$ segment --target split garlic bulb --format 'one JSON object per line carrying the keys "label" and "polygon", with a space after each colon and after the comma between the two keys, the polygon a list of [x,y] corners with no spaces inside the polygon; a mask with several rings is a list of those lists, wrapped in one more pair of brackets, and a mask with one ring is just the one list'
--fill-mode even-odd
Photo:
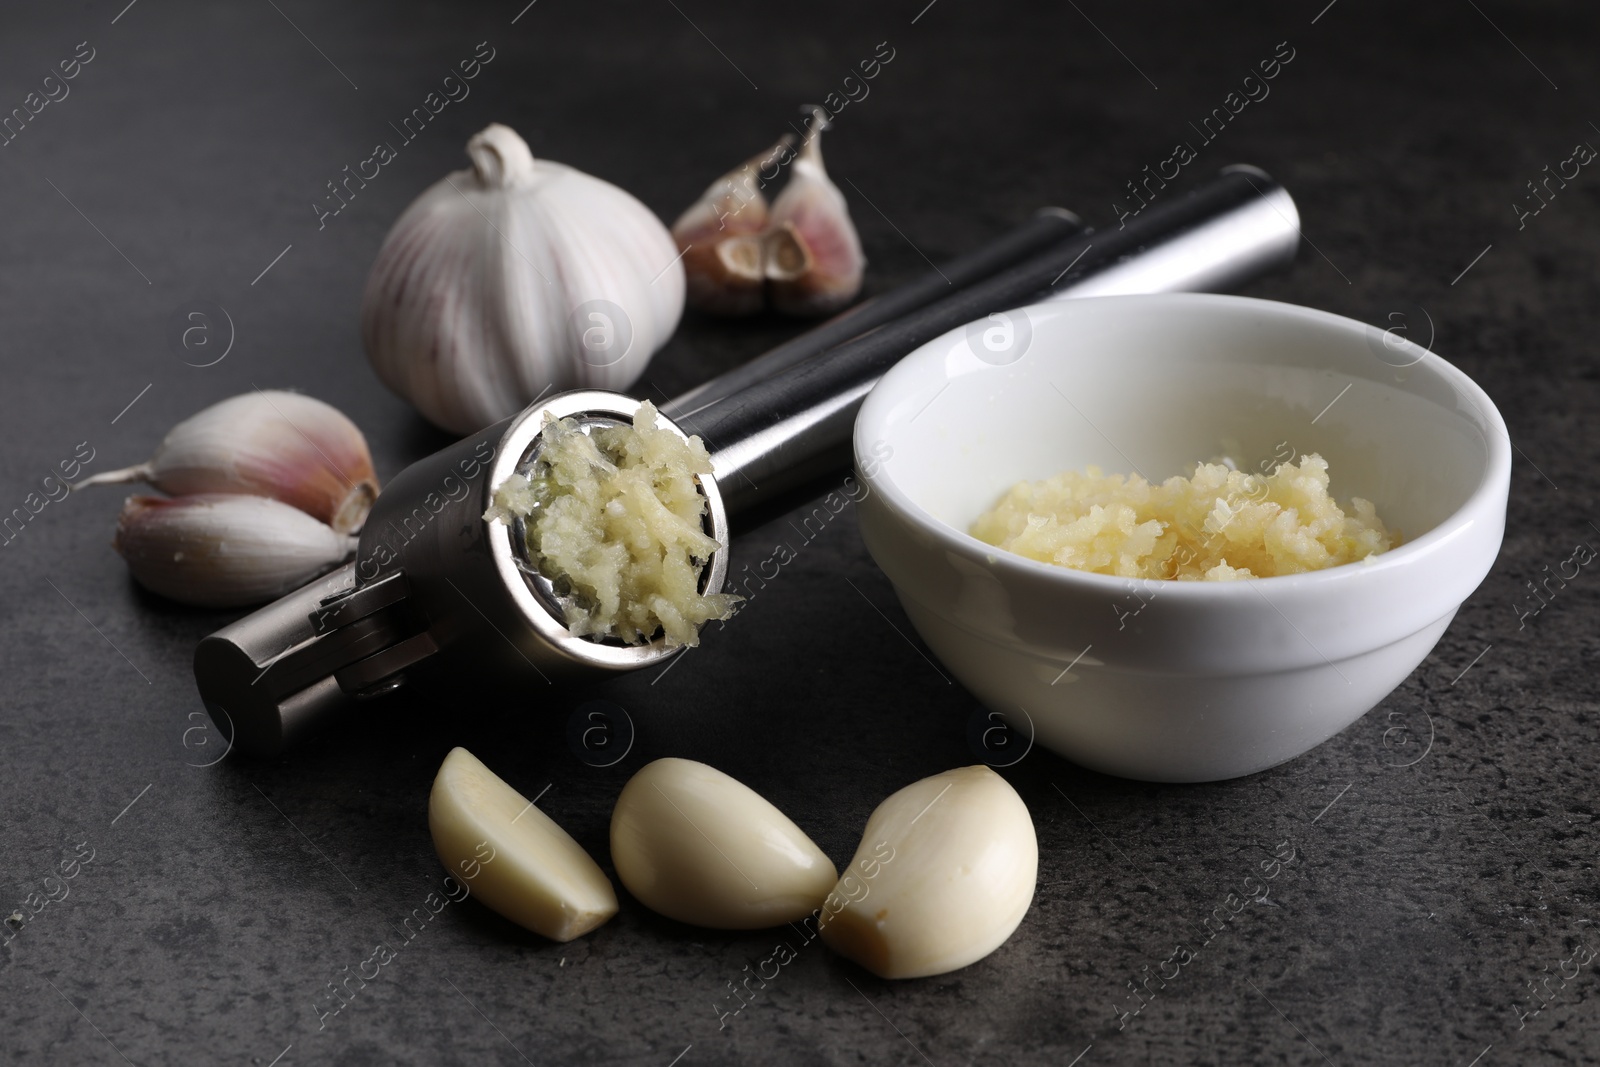
{"label": "split garlic bulb", "polygon": [[583,387],[623,390],[633,382],[676,327],[684,306],[685,278],[677,247],[667,229],[644,205],[622,189],[570,167],[533,157],[526,143],[510,128],[495,123],[473,137],[466,148],[473,168],[449,174],[414,201],[391,228],[368,278],[361,312],[364,345],[378,377],[439,427],[465,435],[515,413],[542,394]]}
{"label": "split garlic bulb", "polygon": [[366,439],[343,412],[315,398],[276,389],[260,389],[216,403],[172,427],[147,461],[74,483],[74,491],[93,485],[128,485],[140,482],[176,496],[193,493],[248,493],[284,502],[346,534],[360,529],[378,496],[378,475],[373,475],[373,455],[366,448]]}
{"label": "split garlic bulb", "polygon": [[147,589],[180,602],[207,607],[239,607],[276,599],[335,567],[355,553],[359,539],[339,533],[299,509],[269,498],[238,494],[203,494],[173,498],[135,496],[128,498],[120,517],[114,545],[136,580]]}
{"label": "split garlic bulb", "polygon": [[712,182],[701,196],[674,222],[671,233],[682,251],[687,281],[687,302],[690,307],[713,314],[731,316],[756,314],[766,306],[765,249],[762,236],[769,222],[769,205],[761,190],[761,171],[788,152],[794,136],[786,134],[774,145]]}
{"label": "split garlic bulb", "polygon": [[[672,234],[683,254],[688,281],[688,303],[697,310],[725,316],[752,315],[767,308],[788,315],[819,318],[847,307],[861,292],[866,260],[843,194],[829,178],[821,154],[820,134],[828,127],[824,111],[815,108],[810,129],[798,153],[791,148],[793,138],[786,136],[766,151],[719,178],[673,223]],[[769,207],[762,191],[781,165],[793,164],[787,185]]]}
{"label": "split garlic bulb", "polygon": [[352,421],[331,405],[301,394],[274,390],[259,390],[220,401],[172,427],[149,460],[128,468],[102,473],[75,483],[73,489],[103,484],[145,483],[172,495],[240,493],[266,497],[288,504],[329,525],[342,534],[360,530],[379,489],[366,439]]}

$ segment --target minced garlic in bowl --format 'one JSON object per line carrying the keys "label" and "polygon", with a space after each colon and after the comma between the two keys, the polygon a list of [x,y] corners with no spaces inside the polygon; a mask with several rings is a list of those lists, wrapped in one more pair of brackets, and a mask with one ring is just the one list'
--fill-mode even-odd
{"label": "minced garlic in bowl", "polygon": [[566,627],[577,636],[613,637],[634,645],[663,634],[668,645],[696,645],[699,629],[706,621],[730,617],[739,596],[699,592],[703,569],[720,545],[702,528],[707,505],[696,478],[712,473],[711,459],[698,436],[685,439],[661,424],[653,404],[642,402],[631,426],[599,426],[586,433],[575,421],[547,415],[534,465],[527,475],[512,475],[496,488],[485,521],[524,520],[529,558],[563,598]]}
{"label": "minced garlic in bowl", "polygon": [[1329,494],[1328,464],[1318,453],[1307,453],[1297,463],[1282,463],[1267,475],[1248,474],[1217,463],[1199,463],[1191,478],[1174,477],[1154,486],[1138,475],[1103,474],[1098,468],[1065,472],[1041,481],[1018,483],[971,525],[970,533],[982,541],[1035,560],[1086,571],[1131,578],[1221,581],[1294,574],[1360,561],[1390,549],[1399,539],[1387,530],[1369,501],[1354,497],[1347,513]]}

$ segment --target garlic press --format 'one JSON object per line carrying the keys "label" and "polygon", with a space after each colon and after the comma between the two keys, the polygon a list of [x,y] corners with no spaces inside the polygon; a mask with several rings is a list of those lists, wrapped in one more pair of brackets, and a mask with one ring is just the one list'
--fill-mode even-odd
{"label": "garlic press", "polygon": [[[583,427],[630,424],[642,402],[616,392],[581,390],[549,397],[404,469],[379,494],[351,562],[201,640],[193,665],[201,699],[233,750],[256,756],[279,754],[326,723],[411,683],[475,670],[557,685],[660,664],[681,650],[660,638],[637,646],[567,631],[561,593],[537,568],[519,525],[484,520],[494,487],[536,464],[546,416],[575,420]],[[732,517],[848,463],[850,433],[859,405],[880,376],[902,356],[941,333],[1030,303],[1083,296],[1229,289],[1292,260],[1299,242],[1298,213],[1287,191],[1255,167],[1232,167],[1185,195],[1153,203],[1118,229],[1085,230],[1070,213],[1052,210],[930,275],[863,305],[663,406],[659,423],[682,436],[699,435],[712,455],[713,473],[700,477],[705,531],[718,545],[701,571],[701,593],[720,592],[728,572]]]}

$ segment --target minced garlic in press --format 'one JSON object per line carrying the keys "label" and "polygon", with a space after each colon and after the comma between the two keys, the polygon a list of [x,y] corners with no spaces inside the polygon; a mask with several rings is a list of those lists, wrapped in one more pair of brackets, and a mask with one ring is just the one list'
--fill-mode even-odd
{"label": "minced garlic in press", "polygon": [[657,409],[644,401],[630,426],[597,427],[587,434],[572,420],[547,416],[535,465],[528,475],[512,475],[496,488],[486,521],[525,519],[528,557],[564,598],[567,628],[575,635],[612,636],[630,644],[646,643],[662,632],[669,645],[696,645],[699,629],[707,620],[728,618],[740,598],[731,594],[699,592],[702,571],[719,545],[702,527],[707,505],[696,479],[713,471],[710,457],[698,437],[683,438],[657,423]]}

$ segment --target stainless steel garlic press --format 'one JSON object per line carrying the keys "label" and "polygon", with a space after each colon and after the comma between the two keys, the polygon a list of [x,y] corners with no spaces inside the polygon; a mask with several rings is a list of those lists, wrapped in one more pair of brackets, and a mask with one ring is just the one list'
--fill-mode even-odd
{"label": "stainless steel garlic press", "polygon": [[[211,717],[240,753],[277,754],[333,718],[432,672],[485,671],[559,684],[659,664],[679,651],[661,639],[639,645],[574,635],[566,629],[560,595],[529,558],[522,529],[483,518],[495,486],[535,464],[547,414],[592,426],[632,423],[641,401],[616,393],[588,390],[556,395],[409,466],[388,484],[369,515],[352,562],[201,640],[193,661],[197,685]],[[1015,233],[813,331],[825,352],[787,344],[662,407],[661,424],[684,436],[698,434],[712,454],[714,473],[700,478],[706,532],[719,545],[702,571],[701,592],[720,592],[728,570],[731,516],[847,463],[851,425],[862,400],[886,368],[925,341],[988,315],[1042,300],[1094,295],[1228,289],[1292,260],[1299,241],[1297,210],[1286,191],[1258,169],[1235,166],[1184,196],[1152,204],[1119,229],[1080,231],[1074,218],[1061,212],[1037,217],[1023,241]]]}

